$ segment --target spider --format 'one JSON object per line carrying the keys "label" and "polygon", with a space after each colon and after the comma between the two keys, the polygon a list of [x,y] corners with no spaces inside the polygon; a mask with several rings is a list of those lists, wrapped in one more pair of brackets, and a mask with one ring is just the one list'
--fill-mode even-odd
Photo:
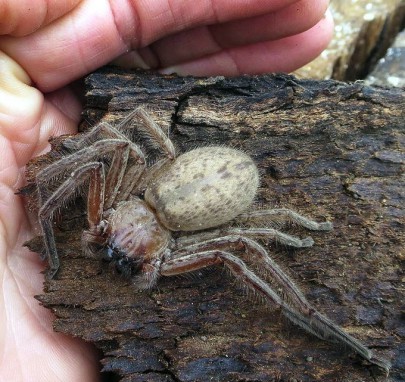
{"label": "spider", "polygon": [[[301,239],[272,228],[251,226],[252,222],[259,220],[263,221],[279,218],[287,219],[309,230],[326,231],[333,229],[329,221],[318,223],[287,208],[250,210],[259,186],[259,173],[254,161],[245,153],[229,147],[213,146],[197,148],[177,156],[172,141],[141,107],[132,111],[116,128],[103,121],[87,132],[63,140],[64,155],[40,171],[36,177],[36,181],[40,206],[39,219],[50,269],[47,277],[54,277],[60,266],[53,228],[53,214],[82,189],[87,190],[87,212],[88,228],[82,234],[83,248],[86,254],[103,258],[113,262],[118,270],[130,277],[137,289],[145,289],[154,286],[160,276],[173,276],[215,265],[223,265],[240,281],[270,304],[277,306],[287,318],[305,330],[323,339],[338,342],[355,351],[362,357],[388,371],[390,363],[377,357],[361,342],[348,334],[311,306],[301,291],[268,254],[267,250],[256,239],[273,239],[285,245],[298,248],[310,247],[314,243],[311,237]],[[154,159],[153,164],[147,164],[143,147],[148,149]],[[137,142],[134,132],[143,139]]]}

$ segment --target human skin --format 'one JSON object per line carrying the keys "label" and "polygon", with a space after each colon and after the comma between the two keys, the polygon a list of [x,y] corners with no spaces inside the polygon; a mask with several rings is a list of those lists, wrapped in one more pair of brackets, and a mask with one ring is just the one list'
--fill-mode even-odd
{"label": "human skin", "polygon": [[95,381],[100,379],[100,367],[96,351],[89,344],[52,331],[52,314],[39,305],[33,296],[41,293],[44,267],[37,254],[31,253],[21,245],[37,231],[37,226],[31,223],[24,209],[23,201],[15,192],[24,185],[24,166],[32,158],[49,149],[48,137],[75,132],[80,118],[80,89],[75,81],[101,66],[112,61],[124,66],[149,68],[182,74],[205,75],[228,75],[251,74],[279,71],[289,72],[312,60],[327,46],[332,34],[333,24],[330,16],[325,13],[328,1],[318,0],[225,0],[209,1],[179,0],[132,0],[47,0],[0,0],[0,51],[0,298],[0,381]]}

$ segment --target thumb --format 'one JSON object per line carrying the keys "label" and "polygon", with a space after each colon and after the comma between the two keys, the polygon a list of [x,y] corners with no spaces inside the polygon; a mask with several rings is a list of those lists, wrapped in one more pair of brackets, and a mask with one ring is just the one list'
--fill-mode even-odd
{"label": "thumb", "polygon": [[[49,134],[73,129],[74,122],[63,124],[70,120],[55,106],[56,94],[48,100],[36,89],[30,85],[30,78],[14,61],[0,52],[0,286],[0,323],[0,375],[4,380],[23,381],[46,381],[50,380],[71,381],[95,381],[98,377],[98,361],[94,350],[82,342],[52,331],[51,314],[32,297],[41,292],[43,277],[40,273],[42,267],[37,256],[23,247],[23,243],[31,237],[31,230],[20,195],[15,193],[23,184],[25,162],[33,155],[46,147]],[[59,130],[52,121],[60,120]]]}

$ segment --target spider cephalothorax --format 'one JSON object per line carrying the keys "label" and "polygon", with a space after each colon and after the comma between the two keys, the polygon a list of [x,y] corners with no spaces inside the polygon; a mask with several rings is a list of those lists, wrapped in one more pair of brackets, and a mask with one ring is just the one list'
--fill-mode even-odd
{"label": "spider cephalothorax", "polygon": [[[60,267],[52,225],[52,215],[79,189],[88,184],[87,209],[88,228],[82,235],[83,247],[87,254],[103,257],[114,262],[118,269],[132,279],[135,287],[141,289],[152,287],[160,275],[169,276],[193,271],[212,265],[224,265],[242,282],[269,302],[279,307],[285,316],[301,327],[323,339],[330,339],[344,344],[368,360],[388,370],[388,362],[375,357],[370,350],[314,309],[294,283],[271,258],[265,248],[253,238],[264,239],[272,238],[285,245],[300,248],[312,246],[314,241],[309,237],[301,239],[270,227],[254,227],[253,221],[284,218],[311,230],[325,231],[333,229],[330,222],[318,223],[288,209],[249,210],[256,195],[259,183],[258,170],[253,160],[243,152],[228,147],[216,146],[197,148],[176,157],[174,146],[167,136],[142,109],[135,109],[117,128],[102,122],[88,132],[63,141],[67,154],[40,171],[36,178],[40,206],[39,217],[50,267],[49,277],[53,277]],[[135,132],[139,133],[158,154],[153,164],[148,166],[139,144],[135,143]],[[255,265],[250,269],[243,260],[245,254]],[[262,276],[261,269],[268,273],[271,281]],[[244,225],[235,223],[243,221]]]}

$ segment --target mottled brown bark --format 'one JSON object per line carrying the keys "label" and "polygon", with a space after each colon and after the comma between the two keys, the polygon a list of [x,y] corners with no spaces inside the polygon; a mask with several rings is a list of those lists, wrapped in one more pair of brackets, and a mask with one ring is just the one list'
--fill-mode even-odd
{"label": "mottled brown bark", "polygon": [[[379,354],[391,359],[393,364],[390,380],[397,381],[404,377],[404,325],[401,307],[403,297],[404,199],[404,123],[405,95],[403,90],[365,87],[362,83],[349,84],[330,81],[300,81],[285,75],[232,78],[182,78],[139,72],[125,72],[115,68],[106,68],[86,78],[86,106],[82,128],[92,125],[103,117],[113,123],[135,107],[142,105],[162,127],[170,129],[170,135],[180,151],[209,144],[223,144],[241,148],[253,156],[262,174],[261,186],[257,201],[261,206],[287,206],[321,221],[327,219],[334,222],[334,231],[326,233],[310,233],[316,244],[310,249],[294,250],[268,242],[269,251],[302,288],[308,298],[318,309]],[[372,381],[386,378],[378,370],[336,345],[323,342],[287,323],[277,311],[261,304],[221,268],[214,268],[192,277],[161,278],[156,289],[137,293],[129,282],[116,274],[104,262],[83,257],[79,248],[84,206],[75,214],[70,210],[60,217],[58,239],[62,266],[55,279],[46,281],[44,294],[37,298],[55,313],[55,330],[82,338],[95,344],[103,353],[102,363],[104,371],[112,371],[123,377],[123,381]],[[28,179],[43,163],[38,159],[29,166]],[[34,250],[41,251],[41,240],[37,238],[29,244]],[[290,231],[304,237],[308,232],[291,226]]]}

